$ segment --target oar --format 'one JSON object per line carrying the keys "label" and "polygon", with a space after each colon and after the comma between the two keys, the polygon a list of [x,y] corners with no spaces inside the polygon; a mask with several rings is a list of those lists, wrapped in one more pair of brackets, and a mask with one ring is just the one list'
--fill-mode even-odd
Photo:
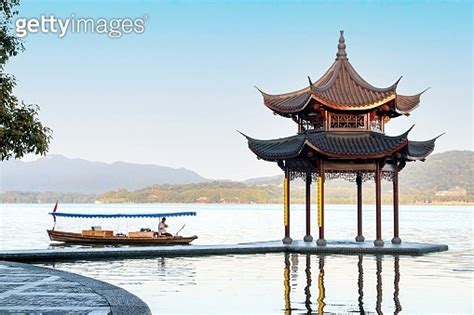
{"label": "oar", "polygon": [[[174,238],[179,235],[177,234],[184,229],[185,225],[186,224],[184,224],[173,237]],[[171,239],[165,244],[168,245],[170,244],[168,243],[172,240]]]}
{"label": "oar", "polygon": [[179,232],[181,232],[185,227],[185,223],[181,228],[182,229],[178,230],[178,232],[176,232],[175,236],[178,236]]}

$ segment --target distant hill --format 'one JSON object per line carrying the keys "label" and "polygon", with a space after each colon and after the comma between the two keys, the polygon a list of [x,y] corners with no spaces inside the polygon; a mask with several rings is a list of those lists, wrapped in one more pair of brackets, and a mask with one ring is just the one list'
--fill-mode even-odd
{"label": "distant hill", "polygon": [[[400,173],[400,201],[405,204],[424,203],[474,203],[474,151],[450,151],[433,155],[424,162],[408,163],[404,170]],[[243,203],[281,203],[283,199],[282,192],[282,175],[268,177],[254,178],[241,182],[208,182],[210,183],[171,186],[165,185],[156,185],[135,191],[122,190],[109,192],[96,197],[99,201],[107,203],[126,202],[162,202]],[[354,204],[356,197],[356,190],[355,183],[339,180],[327,180],[326,202],[336,204]],[[292,203],[304,203],[304,182],[298,179],[292,182]],[[363,185],[363,198],[365,203],[374,203],[374,182],[368,182]],[[382,181],[382,194],[383,202],[387,204],[392,203],[392,186],[390,182]],[[313,202],[315,192],[313,187]]]}
{"label": "distant hill", "polygon": [[73,159],[58,155],[50,155],[31,162],[24,162],[20,160],[8,160],[0,163],[0,172],[1,176],[0,191],[39,192],[51,192],[100,193],[121,188],[133,190],[156,184],[186,184],[207,182],[205,178],[190,170],[183,168],[175,168],[153,165],[145,165],[121,162],[109,164],[101,162],[93,162],[81,159]]}
{"label": "distant hill", "polygon": [[450,189],[456,187],[462,187],[472,194],[474,193],[474,151],[448,151],[442,153],[434,154],[428,157],[424,163],[408,163],[404,170],[400,174],[401,185],[408,187],[410,189],[417,189],[435,191],[441,191]]}
{"label": "distant hill", "polygon": [[97,197],[98,201],[104,203],[147,203],[192,203],[196,202],[205,203],[272,203],[280,201],[281,189],[276,186],[263,187],[249,186],[239,182],[219,181],[205,183],[180,185],[157,185],[134,191],[120,190],[108,192]]}
{"label": "distant hill", "polygon": [[[0,194],[0,199],[4,202],[53,202],[57,200],[64,202],[87,202],[120,203],[127,202],[145,203],[149,202],[160,203],[279,203],[283,202],[282,187],[282,175],[249,179],[243,182],[221,181],[209,181],[189,170],[164,168],[159,166],[118,163],[109,164],[67,159],[63,157],[53,156],[51,162],[41,158],[38,162],[48,164],[52,169],[36,165],[33,170],[29,168],[33,162],[19,164],[22,172],[16,171],[17,181],[3,187],[22,187],[24,192],[11,192]],[[430,156],[426,162],[409,163],[400,174],[400,202],[405,204],[456,203],[474,203],[474,151],[450,151]],[[356,183],[339,180],[328,180],[326,184],[325,197],[328,204],[354,204],[356,197]],[[299,179],[291,182],[291,199],[293,203],[304,203],[305,186],[303,181]],[[363,185],[363,203],[374,203],[374,182],[368,182]],[[392,184],[384,180],[382,184],[382,202],[389,205],[392,201]],[[6,179],[12,181],[12,173],[4,175],[2,166],[2,187]],[[312,190],[312,201],[316,200],[314,184]],[[102,193],[86,194],[91,191],[99,191]]]}
{"label": "distant hill", "polygon": [[283,178],[283,176],[281,175],[274,175],[276,176],[271,176],[254,178],[248,179],[243,181],[244,184],[249,185],[277,185],[281,183]]}

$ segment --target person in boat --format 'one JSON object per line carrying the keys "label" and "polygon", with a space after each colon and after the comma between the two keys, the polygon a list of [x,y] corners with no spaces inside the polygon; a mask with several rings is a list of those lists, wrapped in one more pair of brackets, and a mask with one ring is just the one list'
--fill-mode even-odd
{"label": "person in boat", "polygon": [[164,216],[159,224],[158,229],[158,236],[172,236],[172,234],[168,233],[166,229],[168,228],[168,225],[166,223],[166,219]]}

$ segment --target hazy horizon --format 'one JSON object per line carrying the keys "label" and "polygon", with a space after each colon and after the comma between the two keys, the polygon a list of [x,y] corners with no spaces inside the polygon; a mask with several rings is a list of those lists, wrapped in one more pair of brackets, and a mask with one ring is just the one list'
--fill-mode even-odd
{"label": "hazy horizon", "polygon": [[118,161],[191,169],[206,178],[239,180],[281,174],[277,164],[258,160],[247,148],[247,142],[236,130],[261,139],[284,137],[295,134],[298,128],[291,120],[276,116],[263,105],[262,97],[254,86],[273,94],[290,92],[306,86],[308,74],[315,82],[334,61],[340,29],[345,31],[348,57],[353,66],[371,84],[381,87],[389,86],[403,74],[398,90],[400,94],[411,95],[431,87],[422,97],[421,104],[410,116],[393,119],[386,126],[388,135],[397,135],[416,125],[410,134],[411,140],[427,140],[446,132],[437,142],[435,153],[473,149],[472,70],[472,5],[469,1],[451,2],[438,1],[424,2],[275,2],[162,2],[142,1],[131,4],[124,1],[74,2],[22,0],[19,17],[38,17],[43,14],[66,18],[73,14],[78,17],[147,17],[144,34],[130,34],[117,39],[91,34],[67,34],[63,39],[51,34],[30,34],[25,39],[26,51],[10,61],[6,71],[17,76],[18,84],[15,93],[21,99],[41,106],[40,119],[54,130],[50,153],[108,163]]}
{"label": "hazy horizon", "polygon": [[[244,181],[248,180],[259,179],[263,177],[268,177],[283,176],[283,173],[278,166],[274,174],[272,174],[261,176],[256,176],[235,180],[237,179],[225,178],[211,178],[204,176],[198,171],[190,168],[185,165],[176,167],[167,165],[144,163],[138,163],[131,161],[127,161],[119,160],[108,162],[107,161],[91,160],[85,158],[79,157],[72,157],[61,154],[55,154],[48,154],[45,156],[31,156],[27,159],[23,159],[18,161],[27,162],[34,162],[38,160],[43,158],[54,157],[54,156],[73,160],[77,159],[82,160],[89,162],[96,163],[104,163],[108,165],[111,165],[115,163],[127,163],[139,165],[144,166],[152,166],[167,167],[175,169],[185,169],[195,173],[200,176],[208,180],[215,181]],[[438,152],[433,153],[433,155],[456,151],[457,152],[473,152],[473,150],[449,150]],[[419,162],[416,164],[423,163],[424,162]],[[8,160],[13,162],[13,159]],[[430,159],[431,155],[428,159]]]}

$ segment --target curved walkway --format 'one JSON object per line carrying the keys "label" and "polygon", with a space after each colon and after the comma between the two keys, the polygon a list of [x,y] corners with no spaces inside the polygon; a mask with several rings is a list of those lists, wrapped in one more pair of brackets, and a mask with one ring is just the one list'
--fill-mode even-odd
{"label": "curved walkway", "polygon": [[10,262],[0,261],[0,314],[11,313],[19,314],[42,313],[95,314],[151,314],[147,305],[136,296],[121,288],[103,282],[79,275],[57,270],[25,264]]}

